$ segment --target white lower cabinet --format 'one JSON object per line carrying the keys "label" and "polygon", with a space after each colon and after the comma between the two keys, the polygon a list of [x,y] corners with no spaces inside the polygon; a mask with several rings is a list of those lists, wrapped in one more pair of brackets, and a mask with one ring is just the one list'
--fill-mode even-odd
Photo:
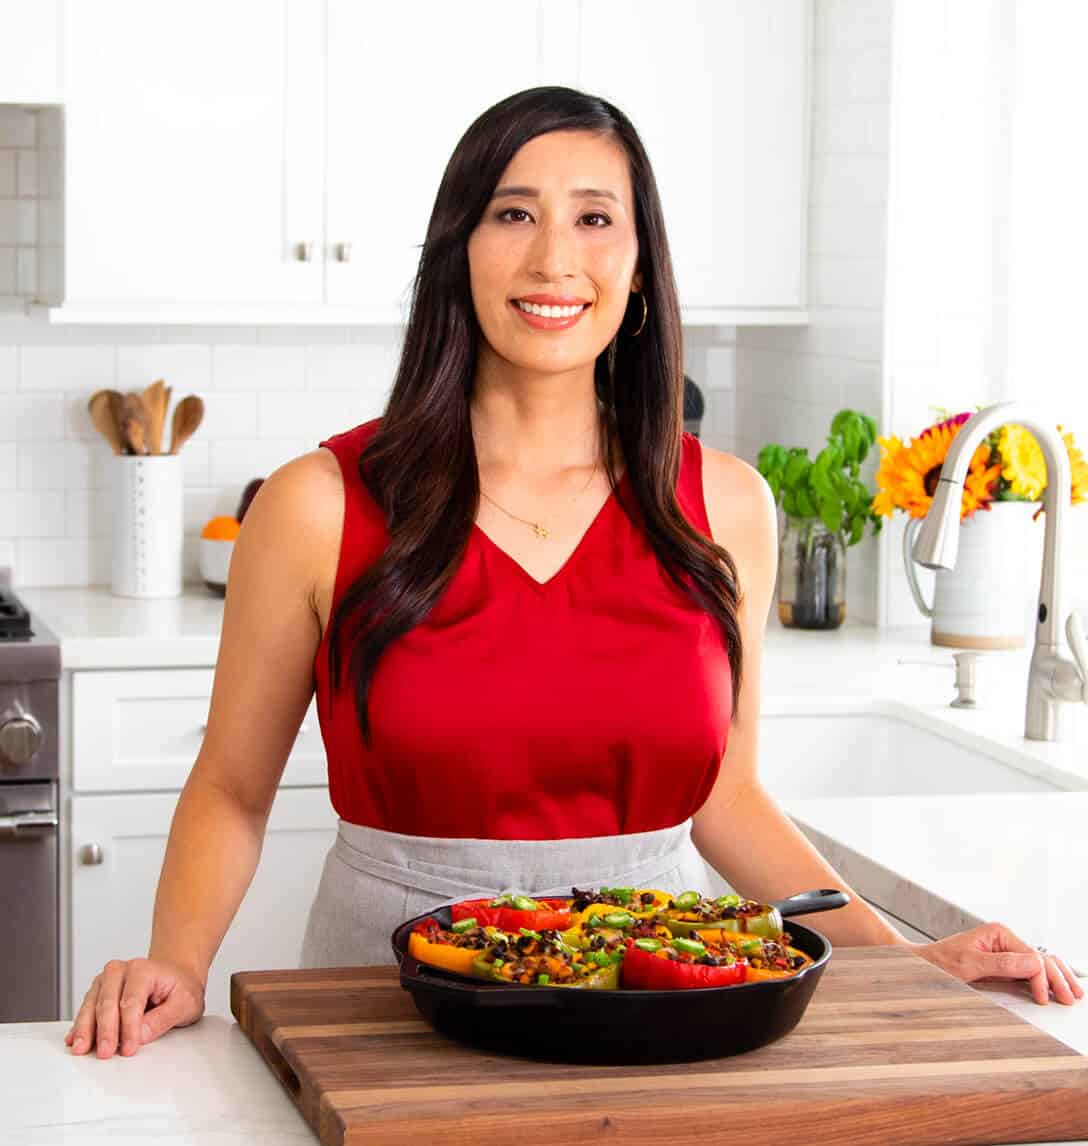
{"label": "white lower cabinet", "polygon": [[[157,794],[86,795],[71,797],[71,1015],[75,1012],[93,978],[109,960],[147,956],[156,890],[178,793]],[[207,984],[206,1013],[228,1015],[230,974],[240,970],[298,968],[306,921],[328,849],[336,837],[337,819],[326,788],[280,789],[271,811],[262,854],[255,876],[211,967]]]}

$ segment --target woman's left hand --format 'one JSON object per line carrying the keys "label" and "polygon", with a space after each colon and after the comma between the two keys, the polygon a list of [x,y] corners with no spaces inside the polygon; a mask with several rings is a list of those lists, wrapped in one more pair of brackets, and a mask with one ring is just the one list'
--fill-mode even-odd
{"label": "woman's left hand", "polygon": [[931,943],[911,944],[912,949],[923,958],[965,982],[971,982],[984,978],[1029,979],[1034,1002],[1043,1005],[1048,1003],[1051,989],[1058,1003],[1070,1005],[1083,997],[1085,993],[1076,976],[1062,959],[1050,952],[1042,952],[1023,941],[1001,923],[987,923]]}

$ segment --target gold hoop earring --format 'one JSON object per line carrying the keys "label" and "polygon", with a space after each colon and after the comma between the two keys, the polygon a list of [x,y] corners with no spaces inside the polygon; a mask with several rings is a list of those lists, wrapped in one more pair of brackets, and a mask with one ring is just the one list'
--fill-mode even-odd
{"label": "gold hoop earring", "polygon": [[637,330],[630,335],[632,337],[638,337],[641,333],[645,325],[648,315],[648,306],[645,295],[642,291],[637,291],[640,297],[643,305],[643,313],[642,320]]}

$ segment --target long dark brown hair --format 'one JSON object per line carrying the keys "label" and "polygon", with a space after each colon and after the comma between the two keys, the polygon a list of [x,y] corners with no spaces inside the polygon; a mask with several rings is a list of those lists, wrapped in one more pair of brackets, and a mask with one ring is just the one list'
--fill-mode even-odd
{"label": "long dark brown hair", "polygon": [[[521,91],[490,107],[471,124],[454,150],[442,178],[422,248],[398,370],[380,425],[359,458],[360,478],[385,515],[390,540],[384,551],[343,594],[331,622],[329,652],[332,681],[339,687],[344,631],[351,641],[350,670],[360,728],[366,745],[372,744],[367,698],[377,663],[389,644],[425,619],[458,567],[477,515],[480,487],[469,409],[481,333],[471,296],[467,245],[504,170],[522,146],[538,135],[555,131],[588,131],[617,141],[626,152],[634,195],[639,259],[649,316],[637,338],[625,332],[638,328],[643,309],[636,299],[612,344],[615,353],[601,352],[593,368],[606,473],[625,514],[640,526],[669,579],[717,620],[729,653],[734,713],[740,688],[742,653],[738,620],[739,588],[731,555],[688,523],[675,494],[683,446],[683,351],[679,304],[656,182],[641,140],[627,116],[607,101],[567,87],[547,86]],[[618,451],[625,464],[636,506],[624,502],[612,462]]]}

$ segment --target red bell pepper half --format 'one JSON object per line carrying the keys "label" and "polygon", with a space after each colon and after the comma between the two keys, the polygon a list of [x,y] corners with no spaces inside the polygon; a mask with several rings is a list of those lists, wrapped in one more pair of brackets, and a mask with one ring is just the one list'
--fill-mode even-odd
{"label": "red bell pepper half", "polygon": [[473,917],[479,927],[494,926],[504,931],[517,933],[521,927],[537,931],[550,930],[564,931],[572,925],[570,901],[566,899],[531,899],[527,897],[505,895],[494,899],[468,900],[452,905],[451,911],[453,923]]}
{"label": "red bell pepper half", "polygon": [[622,967],[622,986],[626,989],[667,990],[685,988],[725,987],[745,983],[748,966],[746,959],[737,957],[727,950],[713,950],[700,943],[692,943],[692,947],[705,947],[701,954],[692,950],[683,950],[664,944],[652,950],[646,948],[655,941],[628,939]]}

